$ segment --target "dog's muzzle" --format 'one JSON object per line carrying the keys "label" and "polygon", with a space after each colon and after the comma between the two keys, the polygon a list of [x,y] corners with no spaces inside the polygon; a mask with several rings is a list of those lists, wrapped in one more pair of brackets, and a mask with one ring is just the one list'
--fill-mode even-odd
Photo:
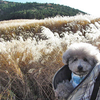
{"label": "dog's muzzle", "polygon": [[79,71],[82,71],[83,70],[83,66],[79,65],[78,68]]}

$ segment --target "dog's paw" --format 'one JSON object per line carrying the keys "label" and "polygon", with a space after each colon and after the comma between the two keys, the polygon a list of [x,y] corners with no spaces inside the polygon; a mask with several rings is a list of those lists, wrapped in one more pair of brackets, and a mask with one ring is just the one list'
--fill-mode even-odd
{"label": "dog's paw", "polygon": [[62,81],[64,82],[58,84],[57,87],[57,89],[55,91],[55,96],[61,99],[62,98],[66,98],[73,89],[73,87],[71,83],[67,80],[66,81]]}

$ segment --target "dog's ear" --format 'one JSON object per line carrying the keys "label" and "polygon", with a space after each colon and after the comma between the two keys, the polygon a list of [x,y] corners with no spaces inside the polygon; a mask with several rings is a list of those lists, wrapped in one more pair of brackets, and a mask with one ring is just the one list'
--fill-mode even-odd
{"label": "dog's ear", "polygon": [[99,60],[95,58],[93,59],[94,67],[99,61]]}
{"label": "dog's ear", "polygon": [[98,54],[93,56],[93,60],[94,66],[98,63],[100,62],[100,53],[98,53]]}
{"label": "dog's ear", "polygon": [[94,66],[95,65],[96,65],[98,61],[95,59],[93,59]]}
{"label": "dog's ear", "polygon": [[65,65],[68,65],[69,60],[70,56],[68,51],[66,51],[63,55],[62,60]]}

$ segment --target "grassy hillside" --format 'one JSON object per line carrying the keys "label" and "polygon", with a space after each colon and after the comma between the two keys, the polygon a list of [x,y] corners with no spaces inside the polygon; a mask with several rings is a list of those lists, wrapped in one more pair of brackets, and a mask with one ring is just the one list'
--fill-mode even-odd
{"label": "grassy hillside", "polygon": [[81,13],[85,13],[77,9],[75,9],[70,7],[57,4],[49,3],[51,4],[45,3],[35,3],[37,2],[29,3],[18,3],[14,2],[0,1],[0,20],[4,20],[15,19],[35,19],[33,18],[37,19],[41,19],[49,17],[53,17],[57,15],[70,16],[76,15],[76,14],[80,12]]}
{"label": "grassy hillside", "polygon": [[0,42],[0,93],[0,100],[55,100],[54,93],[52,87],[52,79],[56,71],[63,66],[62,59],[62,55],[69,45],[76,42],[85,42],[90,43],[97,46],[100,50],[100,18],[93,18],[92,16],[86,15],[76,15],[78,16],[68,17],[60,17],[62,16],[51,18],[47,18],[43,20],[19,20],[1,21],[0,24]]}

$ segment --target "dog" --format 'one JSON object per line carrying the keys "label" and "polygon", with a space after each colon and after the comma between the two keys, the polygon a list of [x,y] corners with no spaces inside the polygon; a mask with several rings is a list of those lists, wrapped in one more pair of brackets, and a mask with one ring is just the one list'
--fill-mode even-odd
{"label": "dog", "polygon": [[67,98],[67,97],[75,87],[79,85],[79,84],[86,76],[92,69],[100,60],[100,54],[98,49],[96,49],[98,48],[88,43],[75,43],[73,44],[67,49],[63,55],[62,60],[63,58],[63,62],[66,66],[67,64],[72,73],[71,76],[71,80],[69,81],[70,80],[62,81],[64,82],[58,84],[57,87],[57,88],[58,89],[54,90],[55,92],[55,96],[60,99],[63,100],[63,98]]}

